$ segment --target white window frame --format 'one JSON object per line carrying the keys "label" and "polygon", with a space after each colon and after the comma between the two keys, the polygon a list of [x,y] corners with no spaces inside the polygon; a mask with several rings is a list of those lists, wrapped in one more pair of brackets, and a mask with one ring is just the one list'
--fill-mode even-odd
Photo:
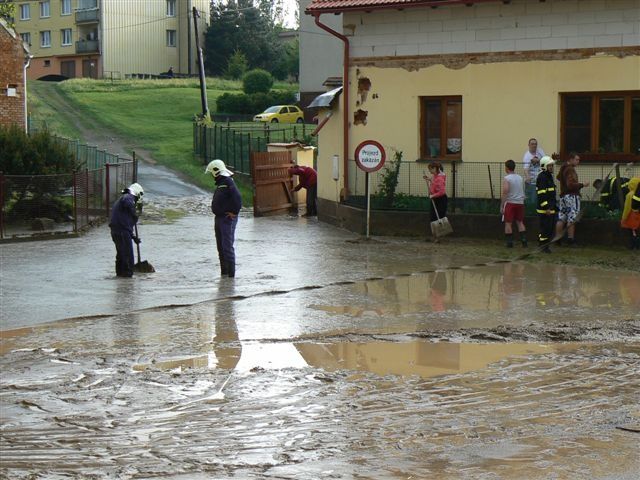
{"label": "white window frame", "polygon": [[[43,48],[47,48],[51,47],[51,32],[50,30],[40,31],[40,46]],[[45,43],[45,39],[49,40],[47,41],[49,42]]]}
{"label": "white window frame", "polygon": [[[20,20],[29,20],[31,19],[30,14],[30,4],[28,3],[22,3],[24,4],[20,4]],[[24,16],[24,15],[26,11],[26,16]]]}
{"label": "white window frame", "polygon": [[[71,46],[73,42],[72,32],[72,28],[61,29],[61,45],[64,46]],[[68,32],[68,42],[65,42],[65,33]]]}
{"label": "white window frame", "polygon": [[24,43],[28,44],[30,47],[31,43],[31,36],[30,32],[20,33],[23,43]]}
{"label": "white window frame", "polygon": [[[61,16],[65,16],[73,14],[72,13],[72,0],[61,0]],[[69,9],[65,10],[65,9],[65,5],[67,5]]]}
{"label": "white window frame", "polygon": [[177,47],[177,31],[175,30],[166,30],[166,41],[167,47]]}
{"label": "white window frame", "polygon": [[40,18],[49,18],[51,13],[50,6],[50,0],[40,1]]}
{"label": "white window frame", "polygon": [[166,15],[169,17],[175,17],[176,15],[176,0],[166,0]]}

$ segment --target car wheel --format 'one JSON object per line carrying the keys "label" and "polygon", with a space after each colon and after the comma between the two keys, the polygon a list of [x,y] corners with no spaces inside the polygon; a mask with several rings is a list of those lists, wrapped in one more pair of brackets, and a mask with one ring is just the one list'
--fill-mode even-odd
{"label": "car wheel", "polygon": [[300,124],[304,123],[304,119],[301,117],[299,117],[296,121],[296,123]]}
{"label": "car wheel", "polygon": [[278,119],[275,118],[271,120],[271,123],[279,123]]}

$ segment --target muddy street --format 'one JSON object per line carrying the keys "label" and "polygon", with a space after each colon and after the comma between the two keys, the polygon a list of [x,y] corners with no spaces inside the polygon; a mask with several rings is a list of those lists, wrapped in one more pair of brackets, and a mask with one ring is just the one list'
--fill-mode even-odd
{"label": "muddy street", "polygon": [[155,266],[157,273],[118,280],[113,273],[113,247],[105,225],[81,238],[2,246],[2,330],[0,338],[0,478],[192,479],[263,478],[614,479],[637,478],[640,417],[640,276],[638,272],[525,262],[510,263],[457,254],[451,246],[430,244],[414,239],[376,238],[368,242],[351,233],[312,220],[290,217],[255,218],[243,211],[237,230],[238,271],[235,280],[219,279],[212,218],[207,214],[208,196],[151,198],[141,223],[142,256]]}

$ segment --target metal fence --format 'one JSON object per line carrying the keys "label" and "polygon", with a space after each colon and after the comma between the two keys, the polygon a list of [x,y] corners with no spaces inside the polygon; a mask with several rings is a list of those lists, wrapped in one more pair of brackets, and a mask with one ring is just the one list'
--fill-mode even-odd
{"label": "metal fence", "polygon": [[[505,174],[503,162],[450,162],[443,164],[444,172],[447,176],[447,192],[450,210],[468,213],[497,213],[499,210],[502,180]],[[385,175],[389,175],[390,167],[389,163],[379,171],[370,174],[370,187],[372,208],[397,210],[426,211],[431,207],[427,194],[427,187],[423,177],[427,173],[427,162],[402,161],[399,169],[397,186],[393,196],[385,195],[382,185]],[[366,205],[366,196],[365,173],[356,166],[355,161],[349,161],[349,189],[350,195],[345,203],[364,208]],[[592,184],[595,179],[604,179],[607,175],[614,176],[616,172],[612,164],[581,163],[577,168],[580,181],[588,181]],[[619,165],[620,176],[627,177],[640,176],[640,163]],[[599,199],[594,188],[591,186],[582,190],[583,201],[597,203]],[[606,212],[601,212],[596,208],[592,208],[584,214],[592,217],[607,216]],[[535,213],[535,205],[531,202],[527,207],[527,214]],[[516,172],[524,177],[523,167],[521,163],[516,165]],[[555,165],[554,176],[559,170],[560,164]]]}
{"label": "metal fence", "polygon": [[[73,156],[77,166],[74,173],[47,175],[5,175],[0,173],[0,239],[16,239],[74,233],[78,233],[101,219],[109,216],[109,209],[122,190],[137,178],[137,163],[135,159],[123,158],[92,146],[83,144],[76,140],[71,140],[53,135],[55,142],[65,146]],[[30,125],[30,132],[35,131],[34,125]]]}
{"label": "metal fence", "polygon": [[193,130],[193,139],[194,153],[202,159],[204,164],[218,158],[223,159],[234,171],[250,175],[250,155],[252,151],[267,151],[267,143],[288,143],[301,140],[308,137],[315,127],[304,124],[296,124],[286,125],[263,123],[250,123],[215,124],[211,126],[205,126],[194,123]]}

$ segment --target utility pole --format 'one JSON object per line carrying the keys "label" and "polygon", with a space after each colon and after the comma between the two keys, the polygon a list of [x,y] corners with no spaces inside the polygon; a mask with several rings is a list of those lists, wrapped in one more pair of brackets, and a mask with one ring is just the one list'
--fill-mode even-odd
{"label": "utility pole", "polygon": [[200,46],[200,42],[198,28],[198,19],[200,15],[195,5],[192,9],[193,15],[195,40],[198,58],[198,64],[201,94],[202,114],[204,121],[209,121],[210,117],[208,104],[206,90],[206,83],[204,69],[202,50]]}

